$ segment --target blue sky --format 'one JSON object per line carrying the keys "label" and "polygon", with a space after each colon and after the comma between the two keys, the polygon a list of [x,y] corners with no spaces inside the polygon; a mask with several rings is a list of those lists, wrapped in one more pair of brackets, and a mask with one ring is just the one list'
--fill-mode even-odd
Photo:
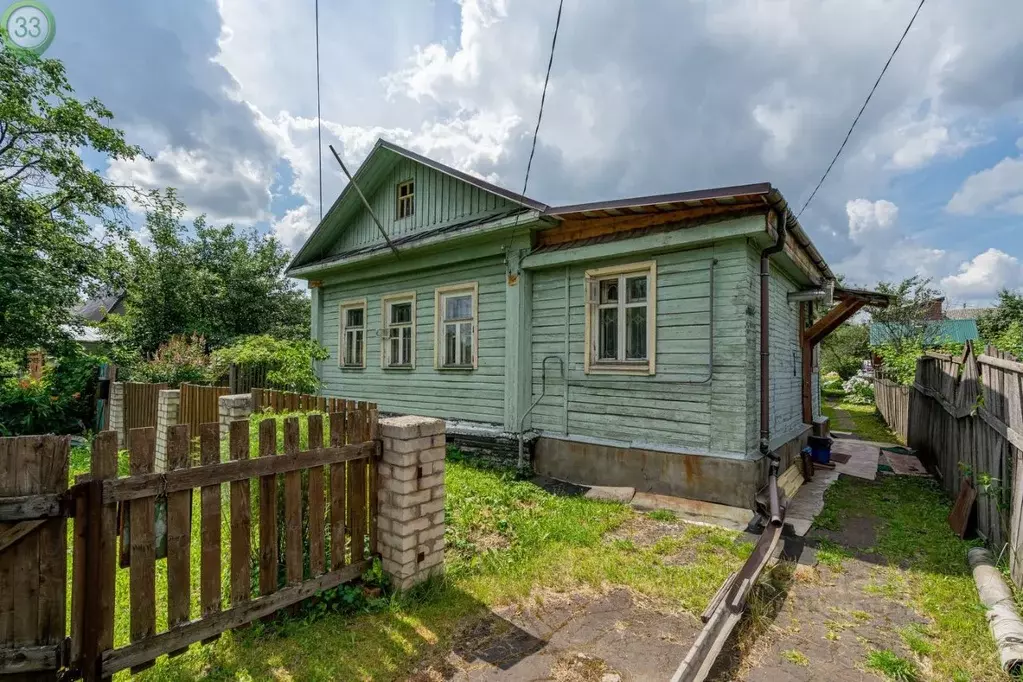
{"label": "blue sky", "polygon": [[[645,0],[567,0],[529,194],[550,204],[768,181],[780,188],[792,205],[801,206],[824,169],[913,11],[917,0]],[[984,303],[1001,287],[1023,287],[1023,45],[1016,28],[1023,24],[1023,4],[993,0],[928,0],[837,166],[801,221],[836,272],[861,285],[917,274],[929,277],[956,303]],[[47,55],[63,59],[77,93],[101,98],[133,141],[143,145],[154,160],[109,164],[109,177],[149,187],[175,186],[192,211],[273,232],[291,248],[299,246],[318,216],[313,0],[198,0],[170,3],[87,0],[51,0],[58,34]],[[357,166],[379,135],[518,191],[521,186],[557,6],[553,0],[391,0],[324,3],[321,7],[321,52],[324,137]],[[329,206],[343,182],[327,153],[324,202]]]}

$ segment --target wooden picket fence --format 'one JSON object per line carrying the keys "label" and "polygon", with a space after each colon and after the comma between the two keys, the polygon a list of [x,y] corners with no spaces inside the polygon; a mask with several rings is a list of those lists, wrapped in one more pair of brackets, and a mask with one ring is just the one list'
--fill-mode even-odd
{"label": "wooden picket fence", "polygon": [[900,437],[904,444],[908,439],[910,388],[892,381],[881,376],[875,375],[874,384],[875,403],[878,410],[891,430]]}
{"label": "wooden picket fence", "polygon": [[[130,476],[117,476],[117,433],[104,430],[93,439],[90,475],[67,491],[68,438],[47,436],[0,439],[0,643],[0,674],[31,673],[38,679],[75,678],[104,679],[121,670],[141,671],[163,654],[179,655],[193,643],[210,641],[226,631],[270,615],[362,575],[376,553],[376,504],[377,412],[375,405],[341,400],[339,409],[327,415],[327,432],[323,415],[307,415],[306,449],[301,448],[299,416],[283,420],[283,453],[277,453],[277,420],[262,420],[258,430],[258,453],[250,458],[250,422],[232,421],[225,445],[229,461],[223,461],[219,423],[203,423],[199,430],[199,463],[190,462],[192,430],[188,423],[168,428],[168,472],[155,473],[155,428],[135,428],[128,433]],[[129,522],[121,541],[129,560],[129,644],[115,646],[114,631],[119,505]],[[200,514],[199,613],[191,611],[192,493],[198,496]],[[157,550],[166,542],[167,629],[157,632]],[[66,516],[74,515],[70,638],[65,641]],[[230,529],[228,606],[224,608],[221,562],[221,513],[228,508]],[[166,538],[156,537],[156,505],[166,505]],[[252,589],[252,558],[257,556],[258,596]],[[230,482],[229,503],[222,508],[221,485]],[[283,525],[278,526],[278,498],[283,502]],[[252,482],[257,482],[258,502],[250,500]]]}
{"label": "wooden picket fence", "polygon": [[155,383],[123,382],[124,425],[125,433],[132,429],[148,427],[155,427],[157,422],[158,402],[159,391],[169,388],[167,383]]}
{"label": "wooden picket fence", "polygon": [[997,552],[1007,547],[1012,579],[1018,587],[1023,587],[1023,464],[1023,365],[1010,355],[989,345],[979,357],[968,342],[961,357],[931,352],[918,359],[914,384],[905,394],[888,393],[882,400],[891,400],[882,415],[907,413],[907,442],[939,477],[946,492],[952,497],[957,496],[965,478],[979,491],[974,512],[976,529]]}
{"label": "wooden picket fence", "polygon": [[180,398],[178,418],[178,424],[187,424],[191,426],[193,433],[198,433],[201,424],[219,421],[219,397],[230,394],[230,388],[226,386],[214,386],[198,385],[183,383],[180,387]]}
{"label": "wooden picket fence", "polygon": [[256,412],[268,411],[279,412],[308,411],[334,412],[345,403],[344,399],[340,398],[254,388],[251,392],[252,410]]}

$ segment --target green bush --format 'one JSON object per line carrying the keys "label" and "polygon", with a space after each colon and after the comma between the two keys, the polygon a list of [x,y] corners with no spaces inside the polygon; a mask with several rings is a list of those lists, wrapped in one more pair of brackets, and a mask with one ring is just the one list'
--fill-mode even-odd
{"label": "green bush", "polygon": [[0,435],[5,436],[56,433],[81,433],[89,428],[93,419],[94,399],[99,365],[106,359],[71,350],[46,367],[41,378],[17,377],[0,380]]}
{"label": "green bush", "polygon": [[217,376],[213,369],[212,357],[206,353],[206,341],[202,336],[195,334],[191,336],[172,336],[170,340],[159,347],[153,357],[130,368],[131,380],[150,383],[166,383],[176,389],[181,383],[204,384],[211,384]]}
{"label": "green bush", "polygon": [[1010,353],[1018,359],[1023,358],[1023,324],[1019,321],[1013,321],[1000,333],[993,340],[993,344],[1000,350]]}
{"label": "green bush", "polygon": [[883,359],[882,376],[885,378],[903,385],[910,385],[914,383],[917,359],[929,350],[954,355],[961,355],[964,347],[962,343],[947,343],[937,347],[926,346],[918,340],[904,341],[897,346],[893,344],[887,344],[877,348],[877,354]]}
{"label": "green bush", "polygon": [[261,367],[266,369],[267,382],[274,388],[302,393],[315,393],[319,387],[319,381],[313,369],[313,361],[327,359],[327,350],[315,340],[286,340],[263,335],[245,337],[231,346],[216,350],[213,354],[213,372],[221,377],[232,363],[245,367]]}

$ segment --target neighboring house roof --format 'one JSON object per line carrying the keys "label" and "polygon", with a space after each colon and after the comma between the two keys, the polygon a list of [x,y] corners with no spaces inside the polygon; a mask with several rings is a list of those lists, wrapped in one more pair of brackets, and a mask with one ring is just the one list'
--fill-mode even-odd
{"label": "neighboring house roof", "polygon": [[947,319],[954,320],[977,320],[985,313],[995,310],[989,307],[977,307],[973,308],[963,307],[961,308],[950,308],[945,310],[944,314]]}
{"label": "neighboring house roof", "polygon": [[[927,322],[925,332],[925,343],[936,345],[944,343],[963,343],[967,341],[973,341],[979,339],[979,333],[975,320],[944,320]],[[872,347],[880,346],[904,332],[908,332],[908,325],[890,325],[882,323],[872,323],[870,327],[870,335],[869,342]]]}
{"label": "neighboring house roof", "polygon": [[[826,279],[834,279],[834,275],[791,211],[781,193],[769,183],[761,183],[550,207],[543,203],[500,187],[379,138],[373,149],[352,177],[364,194],[370,195],[397,159],[402,157],[422,164],[436,171],[503,198],[522,209],[511,213],[534,212],[536,217],[549,219],[552,226],[564,221],[594,218],[607,218],[706,209],[762,210],[771,207],[785,213],[787,230]],[[338,236],[338,232],[330,228],[342,226],[362,209],[361,200],[349,182],[327,213],[288,266],[288,273],[316,264],[340,262],[349,257],[388,248],[386,244],[379,243],[324,257]],[[479,223],[481,218],[475,216],[462,223],[446,225],[436,230],[420,232],[390,241],[396,245],[414,243],[442,232],[453,233]]]}
{"label": "neighboring house roof", "polygon": [[92,322],[102,322],[110,312],[116,312],[115,308],[120,304],[124,296],[124,292],[120,292],[99,296],[87,301],[74,311],[76,315]]}

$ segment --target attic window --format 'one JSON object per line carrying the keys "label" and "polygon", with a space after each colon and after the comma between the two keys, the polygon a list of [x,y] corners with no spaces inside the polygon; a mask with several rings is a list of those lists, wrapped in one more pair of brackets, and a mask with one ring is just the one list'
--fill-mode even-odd
{"label": "attic window", "polygon": [[399,184],[397,188],[397,218],[402,219],[414,215],[414,181],[410,180]]}

